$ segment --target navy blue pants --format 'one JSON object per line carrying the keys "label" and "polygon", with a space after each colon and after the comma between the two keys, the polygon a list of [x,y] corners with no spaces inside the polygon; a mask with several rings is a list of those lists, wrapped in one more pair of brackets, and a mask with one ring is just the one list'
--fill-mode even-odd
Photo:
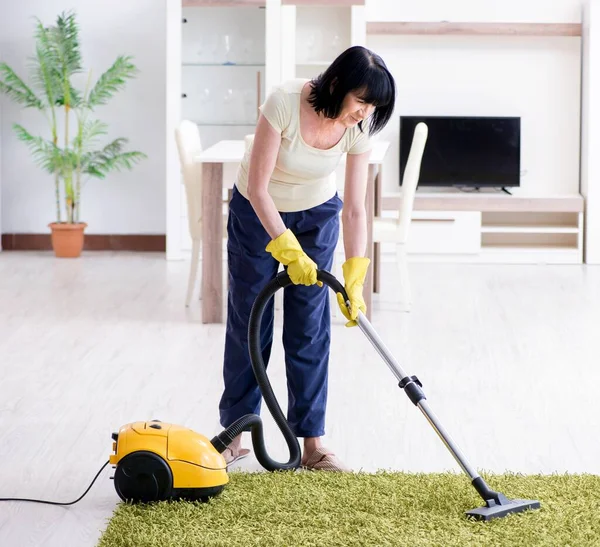
{"label": "navy blue pants", "polygon": [[[229,278],[227,322],[223,372],[224,390],[219,406],[221,426],[227,427],[243,415],[250,413],[260,414],[261,396],[251,365],[247,337],[250,311],[257,295],[277,273],[280,264],[265,249],[271,238],[263,227],[250,202],[234,188],[229,210],[228,227],[228,264]],[[292,285],[284,289],[284,313],[283,336],[288,394],[288,422],[297,437],[323,437],[326,405],[331,322],[328,287]],[[342,207],[342,200],[337,195],[323,204],[305,211],[281,214],[284,224],[295,234],[303,249],[317,264],[320,269],[331,270],[339,232],[339,213]],[[268,364],[273,339],[274,299],[271,299],[265,310],[261,327],[261,345],[264,363]]]}

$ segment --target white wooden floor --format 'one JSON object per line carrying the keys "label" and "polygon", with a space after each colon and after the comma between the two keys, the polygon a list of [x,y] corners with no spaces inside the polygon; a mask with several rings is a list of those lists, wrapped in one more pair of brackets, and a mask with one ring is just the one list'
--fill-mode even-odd
{"label": "white wooden floor", "polygon": [[[199,302],[187,313],[184,304],[188,263],[168,263],[159,255],[89,253],[75,261],[58,261],[50,253],[0,253],[0,497],[31,497],[67,501],[78,498],[111,452],[111,432],[131,420],[155,419],[184,424],[210,436],[219,431],[217,405],[221,390],[221,367],[224,327],[201,325]],[[536,473],[569,472],[600,473],[600,396],[600,269],[583,267],[410,264],[414,288],[414,309],[409,315],[397,311],[394,264],[384,264],[382,293],[375,299],[373,325],[407,371],[420,377],[431,405],[475,467],[483,471]],[[343,328],[341,316],[334,326],[326,443],[357,471],[383,468],[413,471],[459,470],[456,464],[424,418],[399,389],[393,376],[358,329]],[[84,500],[69,508],[23,503],[0,503],[0,546],[94,546],[117,501],[108,468]],[[269,369],[276,393],[285,399],[282,351],[278,344]],[[268,415],[264,416],[269,447],[276,458],[286,458],[285,446]],[[247,470],[260,468],[251,457],[242,464]]]}

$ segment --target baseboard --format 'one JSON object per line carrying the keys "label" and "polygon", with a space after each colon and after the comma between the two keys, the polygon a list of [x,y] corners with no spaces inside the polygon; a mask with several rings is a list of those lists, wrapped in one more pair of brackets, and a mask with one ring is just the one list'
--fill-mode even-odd
{"label": "baseboard", "polygon": [[[121,251],[154,252],[166,252],[166,235],[126,234],[85,234],[84,243],[84,251]],[[26,250],[47,251],[52,251],[51,234],[2,234],[1,240],[2,244],[2,249],[8,251],[13,250],[22,251]]]}

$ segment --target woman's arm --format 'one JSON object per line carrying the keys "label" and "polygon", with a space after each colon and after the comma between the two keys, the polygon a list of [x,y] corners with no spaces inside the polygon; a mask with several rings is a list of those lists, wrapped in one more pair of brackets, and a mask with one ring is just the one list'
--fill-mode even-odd
{"label": "woman's arm", "polygon": [[256,128],[249,168],[247,189],[250,202],[263,226],[273,240],[286,231],[285,225],[268,191],[268,184],[275,166],[281,142],[281,136],[261,114]]}
{"label": "woman's arm", "polygon": [[344,196],[344,204],[342,214],[344,247],[346,259],[359,256],[363,257],[366,251],[367,235],[366,209],[365,204],[370,151],[360,154],[347,154]]}

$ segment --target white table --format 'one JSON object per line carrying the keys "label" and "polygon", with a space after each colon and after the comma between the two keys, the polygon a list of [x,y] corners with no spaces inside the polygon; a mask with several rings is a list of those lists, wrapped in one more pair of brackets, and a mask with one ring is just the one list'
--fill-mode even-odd
{"label": "white table", "polygon": [[[245,145],[244,140],[223,140],[208,148],[196,157],[195,161],[202,163],[203,182],[202,195],[203,220],[202,243],[202,323],[223,323],[222,245],[223,232],[222,211],[223,165],[229,163],[240,163],[244,157]],[[390,144],[388,141],[374,141],[369,163],[367,195],[366,196],[367,220],[367,255],[372,261],[372,266],[369,270],[365,281],[364,296],[367,307],[367,315],[370,319],[372,291],[378,291],[379,279],[379,245],[373,244],[372,229],[373,216],[381,213],[381,179],[382,165]],[[341,159],[341,165],[345,164],[346,156]]]}

